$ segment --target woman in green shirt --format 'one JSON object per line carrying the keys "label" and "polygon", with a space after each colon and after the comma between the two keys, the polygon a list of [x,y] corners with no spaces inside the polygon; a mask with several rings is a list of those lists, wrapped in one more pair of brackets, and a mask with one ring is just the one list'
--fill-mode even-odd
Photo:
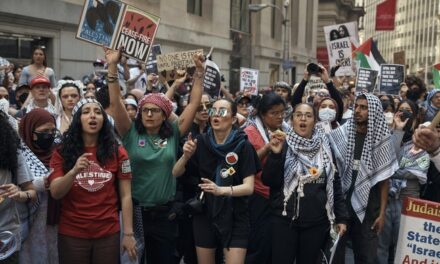
{"label": "woman in green shirt", "polygon": [[191,93],[191,100],[185,109],[179,117],[172,113],[172,103],[164,94],[155,93],[146,95],[139,103],[138,113],[133,123],[129,117],[122,100],[117,77],[117,65],[122,53],[106,49],[106,56],[108,67],[108,82],[110,98],[110,109],[114,115],[115,125],[117,131],[122,138],[125,147],[129,155],[132,168],[132,189],[133,201],[142,208],[142,221],[146,247],[145,251],[147,263],[174,263],[175,240],[177,236],[177,224],[170,212],[176,189],[176,182],[172,174],[172,169],[177,157],[180,135],[185,135],[190,128],[200,103],[203,87],[204,64],[202,54],[198,54],[193,57],[196,66],[196,70],[193,76],[194,81]]}

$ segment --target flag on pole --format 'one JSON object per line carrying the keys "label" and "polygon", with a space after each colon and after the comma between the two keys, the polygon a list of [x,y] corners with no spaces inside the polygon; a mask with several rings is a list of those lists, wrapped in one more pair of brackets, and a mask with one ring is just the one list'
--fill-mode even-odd
{"label": "flag on pole", "polygon": [[373,70],[380,71],[380,65],[387,62],[385,62],[372,38],[369,38],[369,39],[360,45],[357,49],[353,51],[353,57],[354,59],[359,61],[360,63],[360,67],[363,68],[371,69]]}
{"label": "flag on pole", "polygon": [[435,88],[436,89],[440,89],[440,63],[433,65],[432,72],[433,76],[433,80]]}

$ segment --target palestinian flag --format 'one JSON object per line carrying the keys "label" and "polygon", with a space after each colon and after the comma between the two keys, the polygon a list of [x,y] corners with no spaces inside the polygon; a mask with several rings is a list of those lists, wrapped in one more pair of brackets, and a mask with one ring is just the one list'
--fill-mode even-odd
{"label": "palestinian flag", "polygon": [[360,67],[374,70],[379,71],[380,71],[380,65],[386,63],[385,61],[378,50],[377,47],[372,38],[370,38],[366,41],[356,49],[353,52],[353,59],[359,61],[360,63]]}
{"label": "palestinian flag", "polygon": [[435,88],[436,89],[440,89],[440,63],[433,65],[432,72],[433,76],[433,80]]}

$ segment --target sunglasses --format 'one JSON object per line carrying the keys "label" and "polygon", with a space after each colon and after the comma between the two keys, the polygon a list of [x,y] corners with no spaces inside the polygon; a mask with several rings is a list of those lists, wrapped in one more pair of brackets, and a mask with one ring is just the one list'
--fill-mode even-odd
{"label": "sunglasses", "polygon": [[210,110],[208,109],[212,108],[213,103],[209,103],[211,102],[207,103],[203,103],[200,105],[199,106],[197,109],[198,112],[200,112],[206,109],[206,110]]}
{"label": "sunglasses", "polygon": [[210,108],[208,111],[208,115],[211,117],[217,116],[222,117],[226,117],[227,113],[228,115],[228,110],[224,108],[217,109],[215,108]]}

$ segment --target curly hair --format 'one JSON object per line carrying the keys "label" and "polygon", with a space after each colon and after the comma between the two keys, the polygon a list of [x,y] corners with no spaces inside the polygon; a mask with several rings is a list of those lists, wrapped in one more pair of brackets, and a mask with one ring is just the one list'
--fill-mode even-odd
{"label": "curly hair", "polygon": [[7,114],[0,110],[0,169],[11,171],[14,175],[18,166],[17,156],[17,152],[20,145],[20,141],[18,135],[9,122]]}
{"label": "curly hair", "polygon": [[[79,109],[77,113],[73,117],[72,122],[68,130],[62,135],[62,144],[59,148],[59,152],[63,159],[63,171],[66,173],[73,168],[77,160],[84,152],[84,142],[82,136],[81,109]],[[117,155],[118,144],[114,132],[113,127],[108,119],[108,116],[102,108],[103,120],[103,125],[99,133],[97,145],[97,152],[96,154],[98,162],[102,165],[113,158]]]}

